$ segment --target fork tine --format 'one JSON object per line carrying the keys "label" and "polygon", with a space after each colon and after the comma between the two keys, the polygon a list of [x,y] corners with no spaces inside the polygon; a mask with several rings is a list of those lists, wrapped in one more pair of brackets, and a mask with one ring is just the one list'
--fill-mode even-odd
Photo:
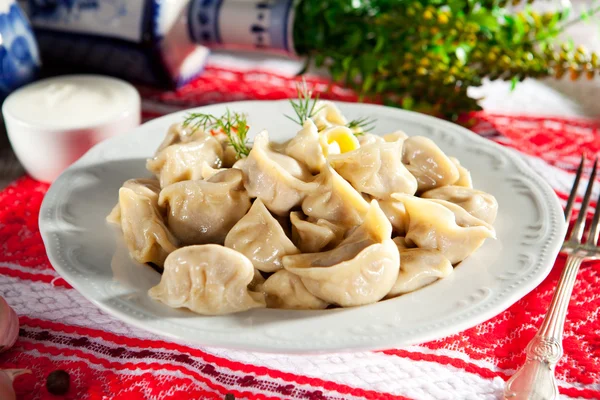
{"label": "fork tine", "polygon": [[598,242],[598,238],[600,233],[600,194],[598,197],[593,219],[591,225],[590,232],[588,236],[587,243],[588,244],[596,246]]}
{"label": "fork tine", "polygon": [[569,240],[574,239],[580,244],[585,228],[585,222],[587,214],[587,209],[589,205],[591,196],[593,189],[596,173],[596,169],[598,160],[596,157],[587,187],[585,195],[583,200],[581,206],[577,219],[570,236]]}
{"label": "fork tine", "polygon": [[567,203],[564,213],[567,223],[571,217],[573,207],[577,193],[584,166],[585,158],[585,154],[582,154],[581,160],[579,165],[573,185]]}

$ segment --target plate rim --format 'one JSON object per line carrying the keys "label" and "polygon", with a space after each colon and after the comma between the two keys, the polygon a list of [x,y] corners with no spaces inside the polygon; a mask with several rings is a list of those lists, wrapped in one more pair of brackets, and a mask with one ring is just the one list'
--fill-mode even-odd
{"label": "plate rim", "polygon": [[[567,225],[562,217],[562,207],[552,187],[525,162],[519,153],[483,137],[459,125],[434,117],[410,111],[380,105],[338,101],[333,101],[336,105],[383,110],[397,118],[422,122],[426,125],[456,131],[478,144],[500,152],[513,163],[517,170],[529,178],[530,182],[536,185],[542,197],[543,204],[549,212],[550,228],[543,254],[536,254],[537,259],[532,270],[537,273],[512,289],[502,301],[497,301],[478,312],[471,310],[471,317],[462,313],[455,323],[436,327],[436,330],[422,332],[415,338],[395,341],[392,339],[380,340],[375,343],[358,343],[353,345],[329,346],[312,349],[272,346],[257,342],[252,346],[232,344],[228,341],[192,340],[193,344],[211,347],[247,350],[269,353],[310,354],[383,349],[422,343],[451,335],[475,326],[499,314],[525,296],[541,283],[551,271],[561,246]],[[120,140],[123,135],[119,135],[98,143],[67,169],[52,183],[45,196],[40,209],[39,220],[39,228],[49,260],[58,274],[85,298],[110,315],[131,325],[157,335],[179,341],[191,341],[175,334],[145,323],[124,312],[119,311],[83,290],[83,284],[69,273],[66,267],[61,264],[52,245],[51,223],[45,217],[55,204],[52,202],[60,184],[71,173],[101,150]],[[125,135],[141,130],[150,130],[152,126],[186,113],[214,107],[233,107],[257,104],[287,103],[289,100],[246,100],[195,107],[170,113],[146,122]]]}

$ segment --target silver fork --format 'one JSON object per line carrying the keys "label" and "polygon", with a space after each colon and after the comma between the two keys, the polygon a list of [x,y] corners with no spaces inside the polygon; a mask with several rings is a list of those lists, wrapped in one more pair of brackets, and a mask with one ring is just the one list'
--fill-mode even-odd
{"label": "silver fork", "polygon": [[[566,239],[561,250],[569,255],[567,259],[551,303],[538,332],[526,347],[526,362],[507,382],[504,392],[504,398],[512,400],[546,400],[557,399],[559,394],[556,379],[554,375],[555,367],[563,353],[562,340],[565,320],[567,309],[580,265],[583,261],[600,259],[600,248],[598,244],[600,213],[600,197],[598,200],[586,242],[582,243],[585,227],[587,211],[592,193],[596,174],[597,158],[594,163],[581,208],[571,234]],[[584,166],[585,156],[583,156],[565,209],[565,217],[568,223],[571,216],[574,202]]]}

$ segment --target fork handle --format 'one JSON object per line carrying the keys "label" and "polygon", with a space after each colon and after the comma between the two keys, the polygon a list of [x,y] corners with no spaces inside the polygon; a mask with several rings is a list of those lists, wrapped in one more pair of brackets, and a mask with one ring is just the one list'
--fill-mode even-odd
{"label": "fork handle", "polygon": [[569,254],[551,303],[540,328],[526,348],[526,362],[507,382],[504,392],[504,399],[517,400],[550,400],[558,398],[558,388],[554,374],[555,367],[563,353],[562,341],[565,319],[571,295],[576,279],[577,273],[582,262],[583,258],[575,254]]}

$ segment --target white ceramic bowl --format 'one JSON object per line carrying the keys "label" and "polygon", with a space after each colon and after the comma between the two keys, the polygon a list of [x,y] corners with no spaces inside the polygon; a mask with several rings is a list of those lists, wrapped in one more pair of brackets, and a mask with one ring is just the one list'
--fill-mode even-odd
{"label": "white ceramic bowl", "polygon": [[106,138],[128,132],[140,124],[141,112],[141,101],[138,91],[130,84],[118,79],[96,75],[70,75],[45,79],[26,86],[12,93],[4,102],[2,110],[10,142],[16,155],[28,173],[37,180],[51,182],[65,169],[77,160],[92,147]]}

